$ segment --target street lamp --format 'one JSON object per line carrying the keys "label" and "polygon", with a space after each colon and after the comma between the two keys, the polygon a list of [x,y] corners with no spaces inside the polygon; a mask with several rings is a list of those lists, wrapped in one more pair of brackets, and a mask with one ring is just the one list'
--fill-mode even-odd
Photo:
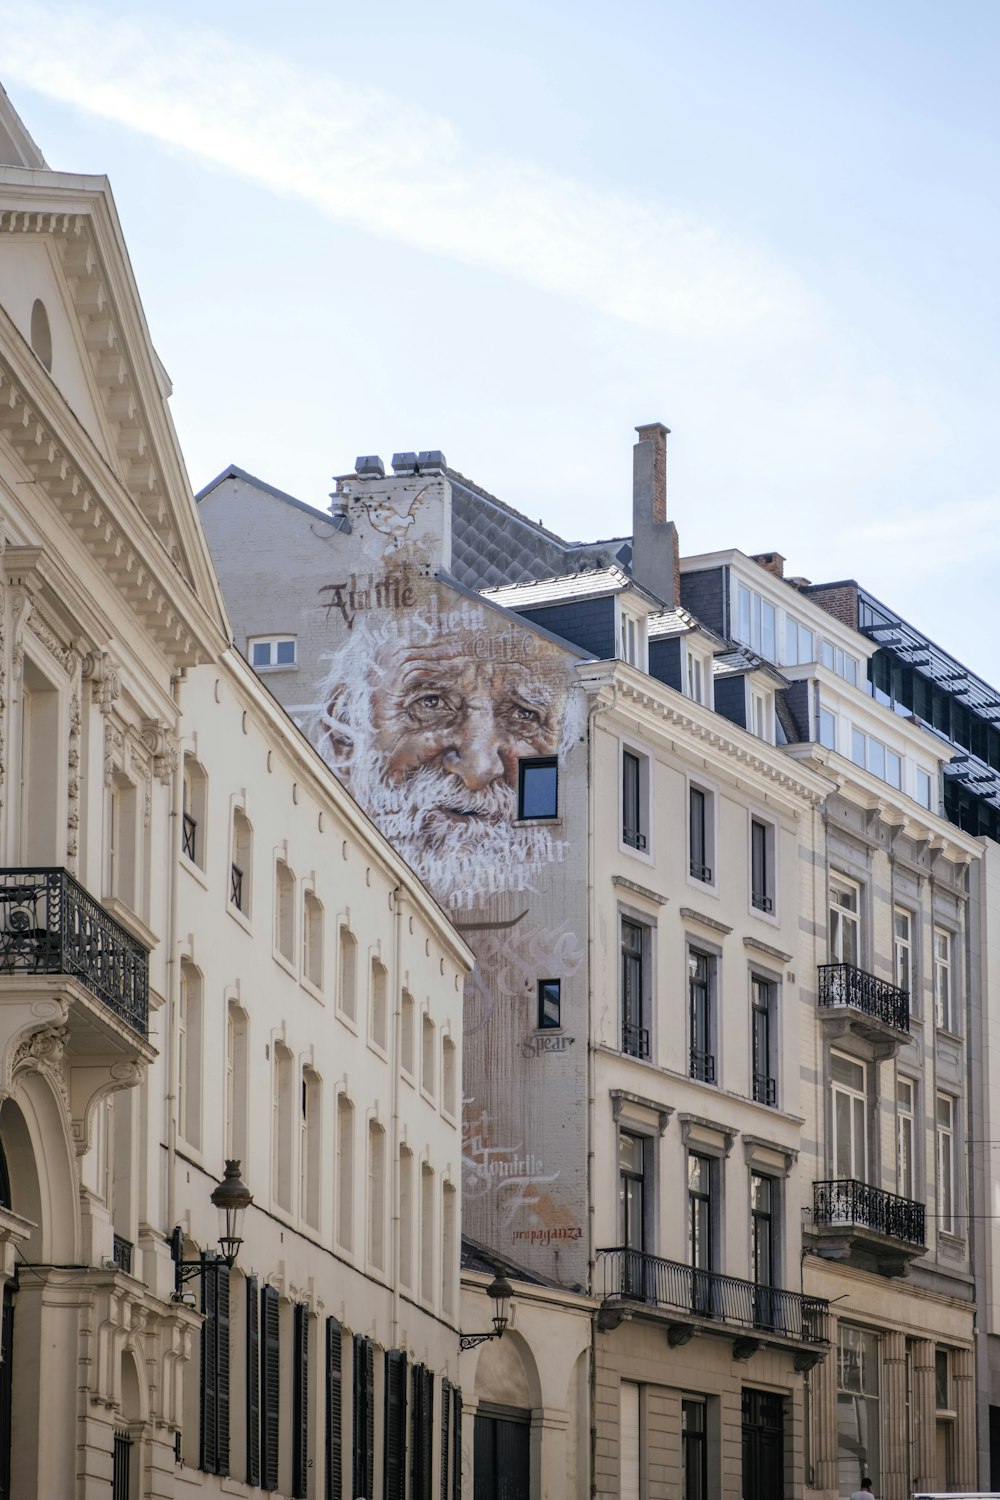
{"label": "street lamp", "polygon": [[497,1272],[487,1291],[487,1295],[494,1304],[493,1331],[474,1334],[460,1334],[460,1351],[463,1352],[489,1340],[501,1338],[508,1325],[513,1292],[511,1285],[502,1272]]}
{"label": "street lamp", "polygon": [[242,1242],[241,1231],[244,1213],[253,1201],[251,1193],[240,1177],[240,1160],[226,1160],[224,1178],[211,1193],[211,1202],[219,1210],[220,1233],[218,1242],[222,1253],[217,1256],[204,1255],[197,1260],[185,1261],[183,1257],[183,1232],[180,1225],[176,1226],[170,1237],[171,1254],[175,1267],[175,1301],[185,1300],[182,1289],[185,1282],[201,1274],[206,1263],[222,1262],[231,1270],[235,1265]]}

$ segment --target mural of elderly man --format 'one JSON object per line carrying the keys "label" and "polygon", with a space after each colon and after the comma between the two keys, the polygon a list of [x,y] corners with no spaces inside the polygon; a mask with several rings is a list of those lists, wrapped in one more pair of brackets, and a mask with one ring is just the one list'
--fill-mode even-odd
{"label": "mural of elderly man", "polygon": [[582,728],[582,710],[567,653],[520,621],[427,582],[414,608],[381,610],[358,619],[345,643],[331,656],[329,672],[319,688],[311,733],[321,752],[383,832],[446,908],[468,908],[497,893],[530,890],[543,867],[565,857],[565,844],[543,823],[518,822],[518,767],[521,760],[565,755]]}

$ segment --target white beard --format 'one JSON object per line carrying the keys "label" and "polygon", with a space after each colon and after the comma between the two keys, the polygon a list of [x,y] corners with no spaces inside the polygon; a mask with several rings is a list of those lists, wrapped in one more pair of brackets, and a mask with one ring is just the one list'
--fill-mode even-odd
{"label": "white beard", "polygon": [[[444,907],[461,908],[500,892],[527,890],[542,867],[562,858],[562,849],[547,827],[516,827],[517,798],[511,787],[498,782],[480,792],[470,792],[458,776],[425,767],[398,784],[385,780],[377,753],[356,743],[350,765],[350,790],[393,846],[410,865]],[[475,816],[454,818],[444,808],[452,808]]]}

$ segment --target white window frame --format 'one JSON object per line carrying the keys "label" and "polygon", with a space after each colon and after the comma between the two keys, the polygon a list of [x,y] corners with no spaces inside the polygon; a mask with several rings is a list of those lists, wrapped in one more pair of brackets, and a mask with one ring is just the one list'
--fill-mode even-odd
{"label": "white window frame", "polygon": [[[898,1074],[896,1089],[896,1144],[897,1190],[900,1196],[912,1200],[917,1199],[917,1164],[916,1159],[917,1137],[916,1119],[917,1081]],[[908,1102],[904,1103],[904,1095],[908,1095]]]}
{"label": "white window frame", "polygon": [[[955,1022],[955,991],[954,934],[948,929],[935,925],[932,936],[933,962],[933,984],[935,1025],[938,1029],[954,1033],[956,1029]],[[943,939],[944,949],[943,955],[939,946]]]}
{"label": "white window frame", "polygon": [[[779,655],[779,637],[778,610],[774,603],[738,578],[733,603],[732,636],[766,660],[777,666]],[[770,653],[766,649],[764,622],[766,610],[770,611],[772,640]],[[744,626],[741,622],[741,605],[745,594],[748,600],[748,623]]]}
{"label": "white window frame", "polygon": [[[831,1175],[836,1180],[870,1181],[869,1126],[869,1098],[870,1076],[868,1063],[863,1059],[834,1050],[830,1053],[831,1135]],[[837,1099],[838,1093],[850,1100],[850,1153],[852,1169],[846,1180],[838,1167],[839,1145]],[[850,1084],[833,1078],[833,1063],[838,1056],[863,1072],[863,1085],[860,1090]],[[857,1133],[858,1104],[861,1105],[862,1128],[859,1141]],[[857,1170],[859,1162],[862,1170],[860,1177]]]}
{"label": "white window frame", "polygon": [[[618,761],[619,814],[619,848],[621,852],[651,864],[655,862],[654,837],[653,799],[655,780],[653,773],[653,761],[648,751],[636,743],[622,738],[619,742]],[[625,840],[625,814],[624,775],[626,754],[632,755],[639,761],[639,824],[638,833],[646,842],[639,848]]]}
{"label": "white window frame", "polygon": [[629,608],[620,597],[616,599],[616,653],[619,659],[643,672],[648,672],[648,653],[647,618],[644,612],[639,612]]}
{"label": "white window frame", "polygon": [[[293,671],[298,665],[297,638],[295,634],[279,632],[249,637],[247,644],[247,659],[256,672]],[[291,643],[293,647],[293,658],[291,662],[278,661],[277,645]],[[254,663],[255,648],[267,645],[269,649],[269,660],[265,663]]]}
{"label": "white window frame", "polygon": [[[913,913],[908,909],[896,904],[893,909],[893,976],[896,987],[904,990],[912,996],[913,990],[913,930],[914,922]],[[905,922],[905,934],[898,930],[901,920]],[[903,973],[905,967],[905,983]]]}
{"label": "white window frame", "polygon": [[747,698],[746,705],[747,727],[751,733],[766,743],[775,744],[775,696],[773,691],[755,684],[748,675],[747,680]]}
{"label": "white window frame", "polygon": [[[773,819],[751,807],[748,811],[747,832],[748,881],[748,908],[753,915],[774,922],[778,922],[778,872],[777,867],[778,841],[778,829]],[[756,904],[753,875],[753,824],[760,824],[765,829],[765,889],[762,894],[769,905],[760,906]]]}
{"label": "white window frame", "polygon": [[[836,871],[830,873],[829,884],[828,917],[828,963],[852,963],[859,968],[864,966],[862,903],[863,892],[860,883]],[[845,926],[853,926],[855,934],[855,954],[853,958],[845,957],[843,937]],[[853,910],[834,902],[834,891],[839,888],[853,893],[855,902]]]}
{"label": "white window frame", "polygon": [[[939,1232],[955,1235],[957,1193],[956,1168],[957,1164],[956,1141],[956,1097],[939,1090],[935,1098],[936,1203]],[[941,1105],[946,1103],[949,1117],[946,1123],[941,1118]]]}
{"label": "white window frame", "polygon": [[[685,782],[686,882],[697,890],[718,895],[719,876],[717,855],[718,849],[718,788],[710,782],[688,776]],[[705,799],[705,858],[701,864],[711,872],[710,880],[703,880],[692,874],[693,854],[691,834],[692,790],[702,793]]]}
{"label": "white window frame", "polygon": [[684,693],[690,700],[712,709],[714,700],[712,659],[711,655],[692,648],[688,639],[684,639],[682,645],[684,662],[682,671]]}

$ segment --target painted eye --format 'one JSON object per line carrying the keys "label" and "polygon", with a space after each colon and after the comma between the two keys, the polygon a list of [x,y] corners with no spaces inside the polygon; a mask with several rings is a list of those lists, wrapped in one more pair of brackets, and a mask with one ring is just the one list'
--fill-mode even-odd
{"label": "painted eye", "polygon": [[429,694],[422,697],[418,700],[417,706],[426,709],[437,709],[441,704],[442,700],[439,694]]}
{"label": "painted eye", "polygon": [[540,722],[540,716],[536,711],[519,705],[514,705],[513,716],[515,720],[521,723],[535,723]]}

